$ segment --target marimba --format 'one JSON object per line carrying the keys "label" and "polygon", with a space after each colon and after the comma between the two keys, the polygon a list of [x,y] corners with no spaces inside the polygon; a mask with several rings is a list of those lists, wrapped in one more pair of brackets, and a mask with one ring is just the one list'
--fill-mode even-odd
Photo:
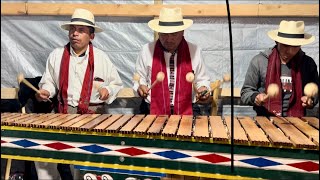
{"label": "marimba", "polygon": [[[228,179],[234,177],[247,179],[249,177],[275,179],[282,177],[287,178],[319,178],[319,119],[312,117],[292,118],[273,117],[269,119],[265,117],[236,117],[232,120],[230,116],[221,117],[217,116],[187,116],[173,115],[169,116],[116,114],[37,114],[1,113],[1,158],[20,159],[49,162],[60,162],[70,164],[90,166],[104,168],[112,168],[197,176],[202,177],[212,177]],[[231,121],[233,121],[233,141],[231,137]],[[233,168],[229,167],[233,158]],[[231,143],[233,148],[231,153]]]}

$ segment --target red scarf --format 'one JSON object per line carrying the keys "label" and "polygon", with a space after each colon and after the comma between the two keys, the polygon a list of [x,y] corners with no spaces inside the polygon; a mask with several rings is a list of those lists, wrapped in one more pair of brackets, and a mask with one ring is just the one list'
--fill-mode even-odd
{"label": "red scarf", "polygon": [[[278,95],[274,98],[270,98],[264,105],[267,110],[271,113],[277,116],[282,116],[282,85],[280,80],[281,72],[281,61],[276,46],[270,55],[268,59],[268,66],[266,76],[265,89],[267,90],[269,84],[273,83],[277,84],[280,90]],[[287,114],[288,116],[301,117],[304,115],[304,109],[302,106],[301,98],[302,96],[302,88],[301,69],[300,69],[302,58],[304,54],[301,50],[290,60],[291,67],[292,87],[292,92],[291,96],[289,100],[289,105]]]}
{"label": "red scarf", "polygon": [[[89,44],[89,56],[87,68],[85,74],[83,83],[80,97],[78,107],[78,112],[76,113],[83,114],[92,113],[94,112],[88,109],[89,105],[93,82],[94,64],[93,46],[91,42]],[[70,43],[69,43],[65,46],[61,62],[60,73],[59,82],[59,86],[58,101],[59,99],[58,109],[59,113],[67,113],[68,106],[67,97],[68,83],[69,73],[70,51]]]}
{"label": "red scarf", "polygon": [[[186,81],[186,75],[188,72],[192,72],[192,68],[190,54],[188,45],[184,38],[183,38],[179,46],[177,51],[178,55],[177,60],[177,72],[175,93],[174,106],[174,114],[185,115],[193,115],[192,106],[192,83]],[[157,115],[171,115],[170,102],[170,97],[168,85],[168,79],[166,71],[166,65],[164,57],[164,51],[162,46],[159,40],[156,43],[153,58],[152,73],[151,78],[151,82],[155,82],[158,71],[164,72],[165,76],[164,80],[162,82],[158,82],[152,89],[151,98],[150,113]]]}

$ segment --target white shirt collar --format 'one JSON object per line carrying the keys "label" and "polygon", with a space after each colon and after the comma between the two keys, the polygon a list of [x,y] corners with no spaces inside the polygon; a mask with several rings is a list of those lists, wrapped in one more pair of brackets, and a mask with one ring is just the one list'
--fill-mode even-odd
{"label": "white shirt collar", "polygon": [[[78,57],[78,56],[74,51],[71,45],[70,44],[71,53],[70,51],[71,56]],[[88,44],[86,51],[85,50],[85,55],[86,57],[89,53],[89,46]]]}

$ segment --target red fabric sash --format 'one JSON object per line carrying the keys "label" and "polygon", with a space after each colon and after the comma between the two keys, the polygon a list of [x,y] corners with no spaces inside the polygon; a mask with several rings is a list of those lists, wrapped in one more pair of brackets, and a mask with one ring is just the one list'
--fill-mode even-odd
{"label": "red fabric sash", "polygon": [[[174,107],[174,114],[185,115],[193,115],[192,106],[192,83],[186,81],[186,75],[188,72],[192,72],[192,68],[190,54],[188,45],[184,38],[183,38],[178,48],[177,67],[176,88],[175,92]],[[170,104],[170,97],[168,85],[168,79],[166,69],[166,65],[164,57],[164,51],[161,44],[159,40],[156,43],[153,57],[153,61],[151,78],[151,82],[154,82],[156,79],[157,73],[161,71],[164,72],[165,76],[164,80],[156,84],[151,90],[152,91],[151,96],[150,113],[157,115],[171,115]]]}
{"label": "red fabric sash", "polygon": [[[94,113],[94,112],[88,109],[89,105],[93,82],[94,64],[93,46],[91,42],[89,44],[89,56],[87,68],[85,74],[78,106],[78,112],[76,113],[83,114]],[[68,106],[67,97],[68,83],[69,73],[70,51],[70,43],[69,43],[65,46],[61,62],[60,73],[59,82],[59,86],[58,101],[59,99],[58,109],[59,113],[67,113]]]}
{"label": "red fabric sash", "polygon": [[[264,105],[267,110],[271,113],[277,116],[282,116],[282,86],[280,78],[281,74],[281,61],[276,47],[275,47],[269,57],[268,62],[268,66],[266,76],[265,88],[267,92],[268,85],[275,82],[279,87],[279,92],[278,96],[274,98],[270,98]],[[295,56],[290,60],[292,81],[292,92],[291,96],[289,100],[289,106],[287,114],[289,116],[300,117],[304,115],[304,109],[302,106],[301,98],[302,96],[302,88],[301,69],[300,69],[302,58],[304,54],[302,51],[299,51],[296,56]]]}

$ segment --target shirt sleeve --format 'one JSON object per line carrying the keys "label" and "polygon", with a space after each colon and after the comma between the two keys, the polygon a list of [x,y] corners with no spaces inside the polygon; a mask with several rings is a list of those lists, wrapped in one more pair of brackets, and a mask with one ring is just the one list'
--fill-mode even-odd
{"label": "shirt sleeve", "polygon": [[116,99],[118,93],[123,87],[123,83],[121,79],[115,66],[114,65],[107,56],[105,58],[107,62],[105,65],[106,70],[107,74],[105,78],[106,80],[107,78],[107,82],[104,82],[101,87],[107,89],[109,93],[109,96],[107,100],[105,100],[105,103],[110,104]]}
{"label": "shirt sleeve", "polygon": [[[209,77],[207,72],[206,71],[205,64],[202,57],[201,52],[201,48],[200,48],[196,46],[188,46],[191,48],[190,51],[191,54],[194,51],[195,54],[190,56],[194,57],[193,61],[192,59],[193,66],[193,70],[195,75],[194,83],[196,84],[196,87],[197,89],[203,86],[205,86],[208,90],[209,91],[211,90],[210,83],[210,77]],[[195,49],[192,49],[193,47]]]}
{"label": "shirt sleeve", "polygon": [[259,93],[258,89],[260,73],[259,72],[258,60],[257,55],[256,57],[252,59],[248,68],[245,78],[244,83],[241,89],[241,101],[245,104],[250,105],[254,105],[255,98]]}
{"label": "shirt sleeve", "polygon": [[39,88],[42,89],[47,90],[50,94],[49,98],[51,98],[55,96],[57,92],[57,85],[55,81],[54,80],[54,65],[53,63],[55,59],[55,55],[53,51],[49,56],[46,63],[46,68],[44,74],[43,74],[41,79],[39,83]]}
{"label": "shirt sleeve", "polygon": [[152,75],[148,73],[152,72],[148,69],[148,66],[151,67],[151,65],[149,61],[152,61],[150,53],[152,51],[148,49],[150,44],[146,45],[144,45],[140,52],[136,61],[135,69],[135,73],[137,73],[138,74],[140,78],[139,82],[135,81],[133,83],[133,88],[136,94],[139,86],[140,85],[145,85],[149,87],[151,86],[150,82],[151,76]]}

